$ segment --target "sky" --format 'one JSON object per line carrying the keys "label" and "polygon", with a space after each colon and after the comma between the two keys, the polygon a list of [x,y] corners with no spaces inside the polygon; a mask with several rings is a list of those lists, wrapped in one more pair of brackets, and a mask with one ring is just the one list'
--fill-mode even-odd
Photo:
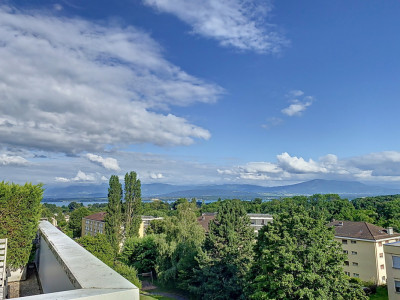
{"label": "sky", "polygon": [[242,183],[269,186],[285,185],[315,179],[354,180],[373,185],[399,186],[400,180],[400,141],[398,137],[400,104],[400,2],[396,0],[378,1],[353,0],[322,1],[212,0],[140,0],[96,1],[60,0],[7,0],[0,3],[0,181],[43,183],[47,186],[106,183],[113,174],[121,176],[135,170],[143,183],[194,184]]}

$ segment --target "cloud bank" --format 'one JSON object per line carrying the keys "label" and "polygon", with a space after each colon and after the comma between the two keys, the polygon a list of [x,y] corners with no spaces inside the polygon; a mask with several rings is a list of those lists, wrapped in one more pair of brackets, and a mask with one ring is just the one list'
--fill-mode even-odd
{"label": "cloud bank", "polygon": [[193,33],[209,38],[217,40],[222,46],[233,47],[243,50],[249,50],[261,53],[276,53],[280,52],[282,47],[286,46],[288,42],[282,35],[276,32],[274,26],[266,23],[266,18],[273,6],[268,2],[253,0],[208,0],[196,1],[174,0],[143,0],[145,4],[154,8],[161,12],[169,13],[174,15],[192,27]]}
{"label": "cloud bank", "polygon": [[221,87],[192,76],[163,58],[161,48],[148,34],[133,27],[120,27],[110,24],[100,25],[79,19],[59,18],[37,12],[21,11],[5,6],[0,6],[0,107],[0,146],[33,149],[73,154],[85,151],[93,152],[101,150],[108,146],[147,143],[159,145],[187,145],[193,143],[195,139],[207,139],[211,136],[207,130],[192,124],[187,120],[170,113],[160,113],[160,109],[166,111],[172,106],[186,106],[197,102],[214,103],[224,91]]}
{"label": "cloud bank", "polygon": [[120,169],[118,162],[115,158],[104,158],[98,155],[97,155],[89,153],[85,155],[90,161],[95,163],[105,168],[106,169],[115,171],[119,171]]}

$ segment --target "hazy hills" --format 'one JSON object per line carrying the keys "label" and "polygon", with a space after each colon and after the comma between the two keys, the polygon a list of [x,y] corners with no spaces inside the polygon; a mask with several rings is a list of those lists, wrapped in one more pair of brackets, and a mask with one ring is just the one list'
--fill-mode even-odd
{"label": "hazy hills", "polygon": [[[142,185],[142,197],[173,198],[185,197],[208,198],[231,198],[252,199],[256,197],[267,198],[265,197],[300,195],[310,195],[318,193],[324,194],[329,193],[339,194],[343,197],[353,198],[365,196],[397,194],[400,194],[400,189],[395,189],[368,185],[354,181],[347,181],[325,180],[317,179],[296,184],[283,186],[269,187],[264,187],[256,185],[240,184],[206,185],[174,185],[154,183]],[[44,199],[60,199],[77,198],[96,198],[107,197],[108,184],[103,184],[99,185],[75,185],[59,187],[60,186],[49,186],[45,187]]]}

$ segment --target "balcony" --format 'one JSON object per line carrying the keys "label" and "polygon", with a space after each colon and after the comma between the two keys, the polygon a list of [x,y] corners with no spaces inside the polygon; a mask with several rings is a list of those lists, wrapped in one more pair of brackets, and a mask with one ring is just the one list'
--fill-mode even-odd
{"label": "balcony", "polygon": [[25,297],[22,299],[33,300],[48,300],[61,299],[65,300],[74,299],[89,299],[93,300],[98,299],[139,300],[139,289],[123,277],[102,262],[55,227],[46,221],[41,221],[39,225],[40,245],[38,260],[38,273],[43,292],[45,294]]}

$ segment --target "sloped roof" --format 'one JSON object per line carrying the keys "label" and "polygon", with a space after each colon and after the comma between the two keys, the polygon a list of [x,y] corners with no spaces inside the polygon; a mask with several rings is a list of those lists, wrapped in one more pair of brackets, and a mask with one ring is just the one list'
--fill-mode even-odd
{"label": "sloped roof", "polygon": [[378,226],[365,222],[341,221],[333,221],[328,224],[328,226],[334,226],[335,230],[335,236],[354,238],[364,239],[369,240],[378,240],[385,239],[393,237],[399,237],[400,235],[399,233],[393,232],[393,234],[388,234],[388,232],[385,228]]}
{"label": "sloped roof", "polygon": [[209,230],[209,224],[214,218],[215,220],[216,214],[214,213],[203,213],[203,215],[197,218],[197,219],[199,223],[205,230],[207,233]]}
{"label": "sloped roof", "polygon": [[101,212],[97,213],[84,217],[86,219],[98,221],[104,221],[105,217],[105,215],[108,213],[104,212]]}

